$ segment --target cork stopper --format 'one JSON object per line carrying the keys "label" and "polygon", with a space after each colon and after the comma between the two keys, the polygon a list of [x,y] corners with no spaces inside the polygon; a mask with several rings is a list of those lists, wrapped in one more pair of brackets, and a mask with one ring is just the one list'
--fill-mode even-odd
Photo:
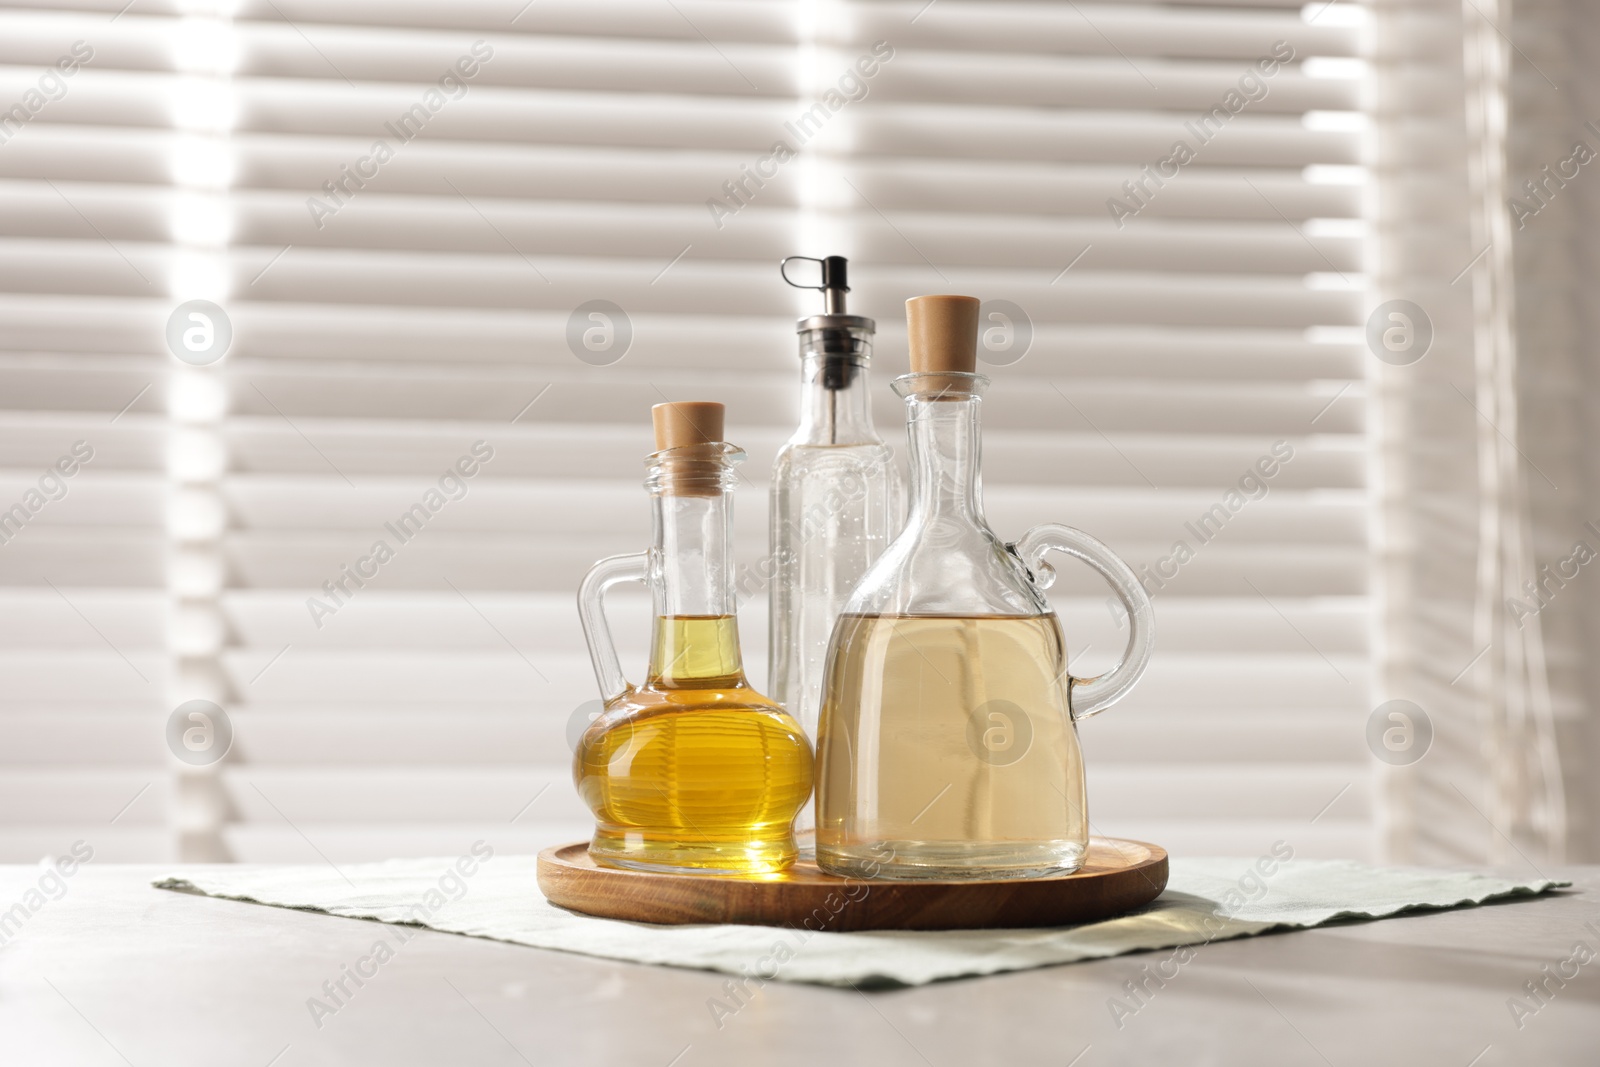
{"label": "cork stopper", "polygon": [[657,451],[681,450],[659,462],[659,484],[662,493],[669,495],[706,497],[721,495],[724,466],[722,445],[724,434],[725,406],[720,402],[686,401],[657,404],[651,409]]}
{"label": "cork stopper", "polygon": [[722,442],[724,436],[725,406],[720,402],[697,401],[686,401],[657,404],[651,409],[657,451],[687,446]]}
{"label": "cork stopper", "polygon": [[910,367],[912,373],[937,373],[942,372],[975,373],[980,300],[974,297],[955,295],[926,295],[906,300]]}
{"label": "cork stopper", "polygon": [[[975,297],[956,295],[926,295],[906,300],[910,369],[917,393],[936,400],[960,400],[970,395],[974,379],[954,376],[975,374],[979,303]],[[944,372],[954,372],[946,378]]]}

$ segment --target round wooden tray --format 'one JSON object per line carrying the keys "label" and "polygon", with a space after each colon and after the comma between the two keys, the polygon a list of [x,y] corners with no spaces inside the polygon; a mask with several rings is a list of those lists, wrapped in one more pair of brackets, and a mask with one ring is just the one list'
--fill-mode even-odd
{"label": "round wooden tray", "polygon": [[1147,904],[1161,893],[1168,879],[1168,855],[1160,846],[1131,840],[1092,838],[1085,866],[1071,875],[1034,879],[983,881],[903,881],[846,879],[824,873],[808,861],[769,879],[644,872],[598,866],[589,856],[586,841],[547,849],[538,856],[538,884],[550,903],[600,917],[664,924],[723,923],[796,926],[834,931],[889,929],[924,930],[1064,926],[1110,918]]}

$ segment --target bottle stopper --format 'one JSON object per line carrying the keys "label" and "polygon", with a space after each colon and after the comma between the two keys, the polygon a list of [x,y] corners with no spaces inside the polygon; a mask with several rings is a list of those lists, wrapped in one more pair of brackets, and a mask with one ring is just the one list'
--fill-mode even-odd
{"label": "bottle stopper", "polygon": [[722,450],[715,447],[724,441],[725,407],[722,403],[705,401],[683,401],[658,404],[652,407],[652,418],[657,452],[675,450],[675,454],[659,460],[659,483],[664,494],[680,496],[716,496],[722,492],[722,478],[725,467]]}
{"label": "bottle stopper", "polygon": [[[925,295],[906,300],[910,369],[915,374],[975,373],[980,301],[974,297],[958,295]],[[934,391],[941,389],[966,392],[969,386],[962,379],[950,378],[942,381],[935,379],[929,383]]]}
{"label": "bottle stopper", "polygon": [[[823,295],[823,313],[799,318],[796,331],[801,335],[802,354],[816,354],[822,357],[821,378],[823,386],[830,391],[842,390],[854,381],[860,368],[865,366],[869,358],[875,323],[871,318],[847,313],[846,296],[850,291],[848,280],[848,260],[840,255],[818,258],[791,255],[780,262],[780,275],[787,284],[795,288],[819,290]],[[819,268],[819,284],[798,281],[790,275],[790,265],[797,262],[813,263]]]}
{"label": "bottle stopper", "polygon": [[725,405],[719,402],[699,401],[684,401],[658,404],[652,407],[652,417],[657,451],[689,446],[722,442],[724,437]]}
{"label": "bottle stopper", "polygon": [[[846,315],[845,295],[850,291],[848,283],[848,262],[845,257],[831,256],[820,259],[802,256],[789,256],[780,262],[780,275],[785,282],[794,288],[815,289],[824,294],[824,313],[830,315]],[[820,285],[811,285],[793,280],[788,273],[790,263],[797,261],[816,263],[820,269]]]}

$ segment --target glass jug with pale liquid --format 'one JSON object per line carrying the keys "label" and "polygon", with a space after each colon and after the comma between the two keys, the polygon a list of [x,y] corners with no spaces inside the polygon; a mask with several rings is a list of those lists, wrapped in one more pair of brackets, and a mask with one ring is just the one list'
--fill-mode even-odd
{"label": "glass jug with pale liquid", "polygon": [[[652,871],[767,874],[788,868],[797,857],[793,821],[811,794],[814,753],[802,728],[782,707],[750,687],[743,672],[736,619],[731,524],[733,466],[744,454],[723,440],[724,405],[705,401],[657,405],[653,410],[657,449],[649,458],[648,488],[653,502],[654,542],[647,552],[601,560],[588,572],[579,590],[579,611],[605,708],[581,737],[574,758],[574,782],[597,822],[589,853],[600,864]],[[625,580],[649,584],[656,609],[647,681],[633,686],[622,673],[601,602],[606,589]]]}
{"label": "glass jug with pale liquid", "polygon": [[[848,601],[831,637],[817,744],[816,863],[831,874],[892,879],[997,879],[1039,877],[1071,872],[1081,867],[1089,843],[1084,770],[1074,723],[1118,701],[1140,677],[1148,661],[1154,631],[1150,600],[1130,568],[1094,537],[1064,525],[1041,524],[1010,545],[996,537],[983,517],[980,486],[980,408],[987,379],[974,373],[979,304],[968,296],[925,296],[907,301],[911,372],[892,383],[907,405],[912,470],[909,524],[866,574]],[[1085,680],[1068,676],[1064,634],[1044,594],[1055,574],[1042,557],[1053,548],[1088,563],[1107,580],[1128,611],[1129,644],[1120,663],[1106,674]]]}

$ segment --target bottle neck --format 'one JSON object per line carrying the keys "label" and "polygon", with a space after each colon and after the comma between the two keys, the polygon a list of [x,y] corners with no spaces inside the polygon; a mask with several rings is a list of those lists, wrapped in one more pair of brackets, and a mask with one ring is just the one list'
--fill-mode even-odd
{"label": "bottle neck", "polygon": [[906,397],[912,474],[910,518],[914,523],[955,516],[981,525],[981,452],[980,397],[973,395],[935,399],[925,394]]}
{"label": "bottle neck", "polygon": [[692,495],[657,490],[653,495],[654,553],[659,563],[659,581],[654,584],[655,619],[649,675],[652,684],[680,685],[710,682],[744,681],[735,619],[736,605],[732,543],[732,499],[723,490]]}
{"label": "bottle neck", "polygon": [[809,354],[802,358],[802,402],[800,423],[792,443],[824,445],[867,444],[882,443],[872,421],[869,398],[867,365],[847,358]]}

